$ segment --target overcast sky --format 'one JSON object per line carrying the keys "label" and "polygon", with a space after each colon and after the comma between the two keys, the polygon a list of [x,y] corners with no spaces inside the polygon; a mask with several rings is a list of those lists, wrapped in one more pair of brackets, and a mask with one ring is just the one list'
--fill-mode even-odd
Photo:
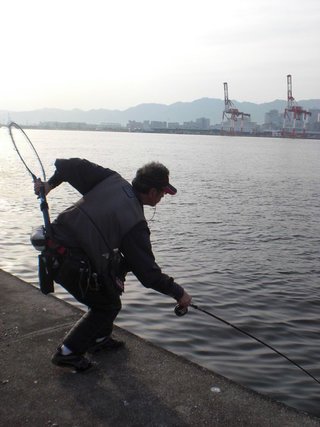
{"label": "overcast sky", "polygon": [[87,110],[95,108],[125,109],[138,104],[151,102],[169,104],[180,101],[191,101],[204,97],[223,99],[223,82],[228,82],[230,99],[260,103],[286,98],[286,74],[292,74],[293,95],[296,100],[320,97],[320,0],[193,0],[54,0],[3,0],[1,7],[0,109],[19,111],[46,107],[71,109],[78,108]]}

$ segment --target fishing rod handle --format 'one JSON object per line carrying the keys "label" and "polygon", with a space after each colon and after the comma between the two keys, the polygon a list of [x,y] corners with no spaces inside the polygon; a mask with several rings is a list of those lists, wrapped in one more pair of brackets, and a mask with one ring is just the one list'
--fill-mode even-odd
{"label": "fishing rod handle", "polygon": [[40,208],[42,212],[44,221],[46,235],[50,238],[52,234],[51,231],[51,224],[49,212],[49,207],[46,198],[45,189],[43,185],[40,188],[39,194],[40,202]]}

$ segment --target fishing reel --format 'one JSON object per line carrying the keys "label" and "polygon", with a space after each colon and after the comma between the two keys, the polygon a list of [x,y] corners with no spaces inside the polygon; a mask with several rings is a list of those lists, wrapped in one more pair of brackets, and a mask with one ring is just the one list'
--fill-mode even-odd
{"label": "fishing reel", "polygon": [[178,304],[177,304],[174,309],[175,314],[179,317],[181,317],[188,313],[188,307],[182,307]]}

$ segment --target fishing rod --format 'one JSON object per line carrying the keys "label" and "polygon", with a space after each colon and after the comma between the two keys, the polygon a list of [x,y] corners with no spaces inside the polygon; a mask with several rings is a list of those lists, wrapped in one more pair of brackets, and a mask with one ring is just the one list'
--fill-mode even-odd
{"label": "fishing rod", "polygon": [[[209,316],[214,318],[227,325],[244,334],[268,348],[282,357],[298,368],[310,377],[316,382],[320,385],[320,381],[304,368],[296,362],[272,346],[244,330],[238,327],[216,315],[202,308],[195,304],[190,304],[191,307]],[[188,307],[181,307],[178,305],[176,305],[174,311],[176,315],[180,317],[185,315],[188,311]]]}

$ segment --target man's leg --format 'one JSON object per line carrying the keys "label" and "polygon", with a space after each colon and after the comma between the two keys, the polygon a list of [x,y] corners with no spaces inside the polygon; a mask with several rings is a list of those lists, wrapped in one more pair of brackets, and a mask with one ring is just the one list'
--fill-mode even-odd
{"label": "man's leg", "polygon": [[[76,284],[64,286],[78,301],[88,306],[88,311],[72,328],[65,337],[61,346],[52,358],[52,362],[60,366],[73,366],[77,369],[77,365],[80,359],[80,366],[79,370],[84,370],[90,367],[91,363],[83,356],[90,348],[94,348],[97,343],[95,339],[102,338],[110,338],[113,327],[113,323],[121,308],[121,304],[120,295],[112,288],[94,288],[89,287],[85,292]],[[68,350],[68,354],[62,354],[61,347]],[[87,362],[88,367],[83,369],[80,367],[86,365],[83,359]],[[116,342],[115,348],[119,347]]]}
{"label": "man's leg", "polygon": [[94,308],[90,308],[74,326],[69,332],[63,340],[63,344],[75,354],[83,354],[96,343],[96,339],[104,337],[110,337],[113,329],[113,323],[121,308],[120,297],[119,299],[119,305],[106,306],[104,310]]}

